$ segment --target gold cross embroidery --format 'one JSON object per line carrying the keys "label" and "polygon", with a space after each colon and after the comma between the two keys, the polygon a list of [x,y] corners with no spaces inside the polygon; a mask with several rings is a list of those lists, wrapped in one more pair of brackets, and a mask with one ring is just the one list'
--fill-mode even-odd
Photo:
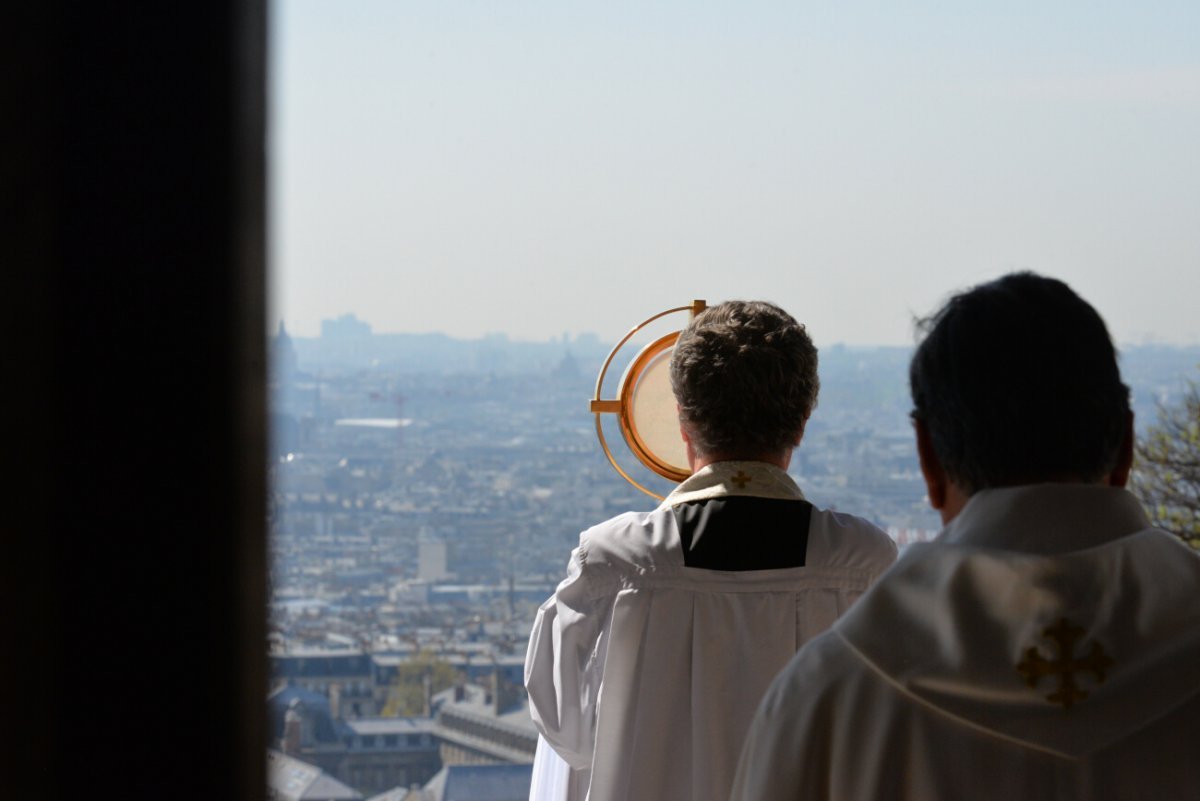
{"label": "gold cross embroidery", "polygon": [[1042,635],[1058,644],[1059,657],[1054,660],[1048,660],[1041,655],[1036,646],[1028,648],[1023,659],[1018,663],[1017,668],[1029,687],[1034,688],[1042,677],[1058,675],[1058,689],[1045,697],[1048,701],[1062,705],[1065,711],[1088,696],[1088,692],[1078,686],[1075,680],[1076,673],[1090,673],[1099,684],[1105,680],[1106,670],[1115,663],[1099,643],[1093,642],[1087,656],[1075,657],[1075,645],[1085,630],[1062,618],[1058,623],[1043,630]]}
{"label": "gold cross embroidery", "polygon": [[753,480],[751,476],[745,475],[743,471],[739,469],[738,473],[731,478],[731,481],[737,485],[739,489],[744,489],[747,483]]}

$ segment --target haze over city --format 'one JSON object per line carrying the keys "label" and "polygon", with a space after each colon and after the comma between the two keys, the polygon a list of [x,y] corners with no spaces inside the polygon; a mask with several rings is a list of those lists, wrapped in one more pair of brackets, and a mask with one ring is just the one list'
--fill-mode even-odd
{"label": "haze over city", "polygon": [[440,331],[470,339],[494,331],[530,340],[590,331],[610,342],[647,314],[697,298],[765,297],[808,321],[818,344],[912,344],[912,316],[931,312],[950,291],[1018,268],[1063,277],[1102,311],[1118,342],[1200,343],[1194,299],[1200,291],[1200,68],[1200,6],[1182,1],[1133,6],[1021,3],[978,6],[788,3],[691,4],[403,3],[282,0],[273,7],[272,122],[273,317],[300,335],[317,335],[320,321],[352,310],[379,331]]}

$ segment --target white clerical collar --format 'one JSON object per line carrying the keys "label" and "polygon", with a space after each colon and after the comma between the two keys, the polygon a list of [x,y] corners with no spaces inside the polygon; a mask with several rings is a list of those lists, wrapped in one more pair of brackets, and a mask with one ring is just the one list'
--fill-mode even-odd
{"label": "white clerical collar", "polygon": [[937,538],[936,542],[998,548],[1036,554],[1060,554],[1090,548],[1152,527],[1137,500],[1126,490],[1098,485],[1048,483],[977,491]]}
{"label": "white clerical collar", "polygon": [[676,487],[664,501],[661,507],[670,507],[683,503],[725,496],[747,496],[794,500],[804,500],[804,496],[799,487],[783,469],[768,463],[753,461],[723,461],[709,464],[699,470]]}

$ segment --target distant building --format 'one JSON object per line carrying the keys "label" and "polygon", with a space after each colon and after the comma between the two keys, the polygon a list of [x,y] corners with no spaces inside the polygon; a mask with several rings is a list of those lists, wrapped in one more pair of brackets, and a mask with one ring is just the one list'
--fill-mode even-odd
{"label": "distant building", "polygon": [[284,323],[281,319],[276,333],[269,343],[269,356],[270,374],[275,382],[292,382],[299,371],[297,353],[292,339],[286,330]]}
{"label": "distant building", "polygon": [[398,787],[377,795],[372,796],[366,801],[431,801],[432,796],[418,786],[414,786],[408,788]]}
{"label": "distant building", "polygon": [[523,583],[516,584],[442,584],[429,588],[427,592],[428,603],[437,604],[476,604],[487,603],[494,599],[502,599],[510,602],[523,600],[538,605],[554,592],[555,585],[551,583]]}
{"label": "distant building", "polygon": [[444,541],[432,540],[418,542],[418,579],[427,582],[435,582],[440,581],[448,577],[447,568],[447,546]]}
{"label": "distant building", "polygon": [[363,798],[362,794],[315,766],[275,750],[268,750],[267,776],[268,780],[266,798],[270,801],[357,801]]}
{"label": "distant building", "polygon": [[553,375],[561,379],[575,379],[579,377],[581,373],[578,363],[570,351],[568,349],[552,371]]}
{"label": "distant building", "polygon": [[272,740],[285,755],[317,767],[363,794],[378,793],[399,786],[407,787],[425,782],[441,768],[438,741],[434,735],[434,721],[428,718],[363,718],[342,721],[331,714],[329,699],[319,693],[294,686],[287,686],[277,690],[268,697],[268,718]]}
{"label": "distant building", "polygon": [[367,323],[360,320],[353,314],[344,314],[335,319],[321,320],[321,338],[326,339],[354,339],[371,337],[373,328]]}
{"label": "distant building", "polygon": [[455,765],[445,767],[421,788],[414,787],[406,788],[398,787],[370,798],[369,801],[525,801],[528,797],[532,776],[532,765]]}
{"label": "distant building", "polygon": [[[490,687],[493,681],[492,675],[498,672],[510,685],[520,687],[523,695],[524,654],[493,656],[489,645],[480,643],[478,653],[466,652],[467,645],[459,643],[455,646],[460,652],[433,649],[438,659],[447,662],[469,681]],[[396,678],[399,666],[413,657],[415,650],[400,653],[374,654],[370,656],[378,702],[380,709],[386,696],[386,691]],[[443,697],[444,693],[439,693],[434,700]]]}
{"label": "distant building", "polygon": [[445,767],[423,788],[429,801],[524,801],[528,798],[532,776],[532,764],[524,765],[450,765]]}
{"label": "distant building", "polygon": [[427,718],[371,718],[345,721],[350,734],[343,736],[348,748],[340,773],[349,783],[365,792],[380,792],[390,787],[409,786],[426,781],[441,764],[439,742],[435,736],[433,721]]}
{"label": "distant building", "polygon": [[331,705],[331,713],[334,718],[363,717],[378,714],[381,708],[374,691],[373,674],[371,657],[359,650],[332,651],[320,649],[308,649],[281,654],[270,654],[271,677],[283,684],[290,682],[293,686],[323,694]]}
{"label": "distant building", "polygon": [[388,590],[388,601],[393,604],[404,604],[418,606],[423,606],[429,604],[429,592],[430,586],[428,582],[421,580],[399,581]]}
{"label": "distant building", "polygon": [[304,394],[297,389],[297,382],[301,377],[296,350],[292,339],[286,330],[284,323],[280,321],[277,333],[269,340],[269,354],[270,436],[271,455],[274,459],[299,450],[302,444],[299,416],[305,405]]}
{"label": "distant building", "polygon": [[526,694],[520,683],[511,681],[498,669],[490,675],[490,686],[462,684],[435,695],[433,703],[436,725],[434,731],[440,742],[440,755],[445,765],[531,764],[536,750],[538,733],[530,716]]}

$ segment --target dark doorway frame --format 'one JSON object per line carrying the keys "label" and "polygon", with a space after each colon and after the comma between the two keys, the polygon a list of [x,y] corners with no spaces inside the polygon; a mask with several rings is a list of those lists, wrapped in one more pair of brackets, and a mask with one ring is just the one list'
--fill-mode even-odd
{"label": "dark doorway frame", "polygon": [[0,676],[5,726],[5,798],[264,799],[265,620],[267,571],[265,518],[266,0],[192,0],[114,5],[53,0],[10,9],[0,27],[0,91],[6,120],[0,156],[4,208],[6,427],[11,479],[0,572],[3,645]]}

